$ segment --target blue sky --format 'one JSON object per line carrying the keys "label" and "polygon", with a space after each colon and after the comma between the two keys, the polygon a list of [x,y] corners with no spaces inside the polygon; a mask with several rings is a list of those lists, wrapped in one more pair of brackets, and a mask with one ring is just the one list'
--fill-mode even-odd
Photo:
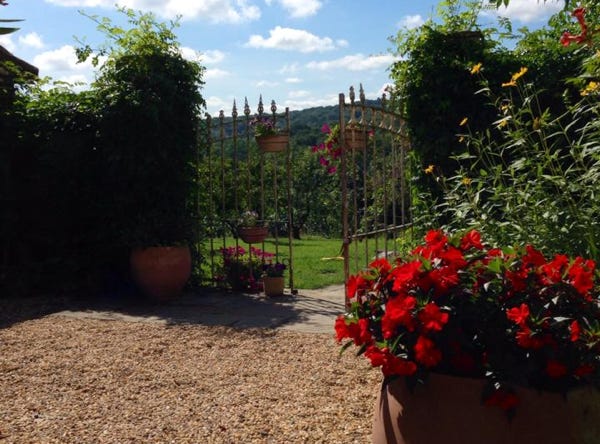
{"label": "blue sky", "polygon": [[[347,92],[349,86],[362,83],[368,98],[379,97],[389,80],[388,67],[394,62],[389,39],[403,27],[417,26],[433,15],[437,1],[427,0],[196,0],[120,0],[117,4],[144,11],[152,11],[163,21],[182,15],[181,25],[176,31],[186,57],[199,57],[206,69],[203,95],[207,102],[207,109],[212,115],[222,109],[230,113],[234,98],[241,107],[246,96],[254,112],[260,93],[266,103],[274,99],[281,107],[288,106],[293,110],[315,106],[336,104],[339,92]],[[77,12],[83,9],[87,14],[111,17],[117,23],[123,18],[115,12],[115,0],[8,0],[9,6],[0,8],[0,18],[24,18],[19,31],[8,36],[0,36],[0,44],[21,58],[37,66],[41,75],[71,82],[90,82],[94,77],[94,71],[90,64],[76,64],[74,49],[77,37],[93,45],[105,41],[91,20]],[[526,25],[534,28],[543,24],[550,14],[563,8],[561,0],[511,0],[509,9],[502,8],[499,12],[510,17],[517,26]],[[492,17],[483,17],[484,21],[494,22]]]}

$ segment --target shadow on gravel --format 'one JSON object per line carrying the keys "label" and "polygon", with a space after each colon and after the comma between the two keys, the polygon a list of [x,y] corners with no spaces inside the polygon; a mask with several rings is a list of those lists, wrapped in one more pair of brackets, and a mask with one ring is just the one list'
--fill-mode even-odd
{"label": "shadow on gravel", "polygon": [[130,287],[127,291],[108,292],[92,297],[86,297],[79,294],[67,296],[42,296],[17,299],[0,299],[0,328],[6,328],[16,323],[57,313],[73,317],[131,321],[132,322],[155,322],[163,324],[191,324],[211,326],[228,326],[236,328],[276,328],[286,324],[306,324],[308,329],[319,330],[320,323],[333,326],[331,319],[343,311],[343,303],[338,303],[316,297],[286,295],[274,298],[267,298],[262,294],[251,294],[227,292],[209,288],[186,292],[180,297],[170,302],[155,302],[144,297]]}

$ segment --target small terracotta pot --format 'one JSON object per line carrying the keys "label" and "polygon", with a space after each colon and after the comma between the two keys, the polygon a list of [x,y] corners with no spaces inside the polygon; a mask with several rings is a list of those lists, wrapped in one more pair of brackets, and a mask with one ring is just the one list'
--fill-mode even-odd
{"label": "small terracotta pot", "polygon": [[560,394],[536,391],[531,389],[517,388],[516,393],[520,400],[515,416],[511,421],[500,408],[482,405],[483,380],[431,374],[425,385],[419,385],[411,392],[408,388],[404,378],[395,379],[383,384],[376,405],[373,426],[373,444],[531,444],[535,443],[554,444],[591,444],[600,442],[600,394],[596,389],[589,387],[574,390],[564,397]]}
{"label": "small terracotta pot", "polygon": [[185,246],[161,247],[139,248],[133,250],[130,256],[130,265],[133,279],[144,294],[156,300],[163,301],[172,299],[180,295],[191,274],[191,256],[189,247]]}
{"label": "small terracotta pot", "polygon": [[288,145],[289,141],[289,135],[285,133],[280,134],[270,135],[255,138],[262,152],[281,152],[285,151]]}
{"label": "small terracotta pot", "polygon": [[265,276],[263,278],[263,282],[265,295],[269,297],[276,296],[284,296],[284,277],[271,277]]}
{"label": "small terracotta pot", "polygon": [[266,238],[268,234],[268,228],[260,226],[256,227],[244,227],[242,226],[237,229],[239,237],[245,242],[250,244],[259,243],[263,242]]}

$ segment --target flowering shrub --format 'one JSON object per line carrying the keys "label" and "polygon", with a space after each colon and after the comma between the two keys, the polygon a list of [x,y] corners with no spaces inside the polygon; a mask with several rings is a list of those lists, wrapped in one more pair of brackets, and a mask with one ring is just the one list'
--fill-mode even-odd
{"label": "flowering shrub", "polygon": [[255,137],[259,137],[278,134],[281,131],[276,126],[274,118],[262,114],[260,115],[256,115],[249,123],[250,127],[254,128],[255,133]]}
{"label": "flowering shrub", "polygon": [[[331,127],[326,123],[321,127],[321,132],[326,135],[325,140],[318,144],[311,147],[311,152],[319,154],[319,163],[326,169],[329,174],[335,174],[337,171],[341,157],[343,147],[342,147],[340,139],[340,128],[337,124]],[[373,137],[373,131],[367,133],[369,137]],[[362,131],[360,128],[356,127],[355,131]],[[347,129],[351,129],[352,127],[348,125]]]}
{"label": "flowering shrub", "polygon": [[271,277],[283,277],[284,272],[286,268],[285,264],[278,262],[274,263],[270,261],[266,263],[262,266],[264,276]]}
{"label": "flowering shrub", "polygon": [[223,263],[221,279],[227,282],[232,289],[237,290],[260,291],[262,286],[260,280],[263,269],[262,266],[265,261],[270,259],[275,255],[253,247],[247,250],[240,246],[221,247],[221,251]]}
{"label": "flowering shrub", "polygon": [[501,407],[512,415],[519,401],[510,385],[563,392],[577,386],[597,381],[600,374],[600,309],[598,304],[594,261],[557,255],[549,260],[531,245],[520,248],[491,248],[483,244],[479,233],[473,230],[462,236],[449,237],[441,231],[431,230],[425,237],[425,243],[414,249],[409,256],[392,264],[383,258],[373,261],[367,270],[351,277],[347,285],[347,295],[351,301],[349,312],[336,320],[335,328],[338,341],[349,339],[343,349],[354,343],[375,368],[380,366],[385,377],[406,376],[412,383],[423,382],[430,371],[459,376],[485,378],[488,382],[484,395],[485,404]]}

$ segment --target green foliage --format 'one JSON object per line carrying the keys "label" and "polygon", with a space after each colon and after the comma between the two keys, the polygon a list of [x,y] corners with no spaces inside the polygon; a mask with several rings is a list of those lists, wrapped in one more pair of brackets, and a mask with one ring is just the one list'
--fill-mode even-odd
{"label": "green foliage", "polygon": [[[567,24],[568,12],[558,13],[551,21],[549,27],[533,32],[520,29],[520,39],[513,51],[496,44],[496,36],[512,37],[512,27],[506,18],[499,23],[504,33],[493,28],[479,29],[475,19],[482,5],[459,0],[441,2],[438,14],[442,20],[440,24],[430,21],[418,29],[400,31],[395,41],[398,54],[405,57],[391,68],[396,90],[408,126],[413,150],[411,154],[411,172],[414,189],[413,209],[416,215],[426,211],[431,202],[419,199],[419,193],[428,193],[435,203],[443,198],[431,175],[422,174],[429,165],[434,165],[438,174],[447,177],[453,177],[460,167],[467,168],[471,158],[463,158],[461,165],[453,158],[463,151],[460,123],[467,117],[471,133],[484,133],[491,143],[501,145],[506,135],[497,129],[497,107],[489,101],[489,94],[499,96],[503,90],[502,84],[510,81],[511,76],[523,67],[528,67],[527,78],[535,80],[537,86],[536,105],[543,113],[548,111],[555,115],[564,115],[568,105],[577,101],[579,94],[578,88],[570,84],[570,79],[578,74],[584,56],[583,52],[563,47],[559,42],[561,31],[558,27]],[[486,85],[480,85],[479,79],[471,72],[477,65],[486,78]],[[512,97],[514,106],[519,106],[524,97]],[[482,88],[486,94],[473,94]]]}
{"label": "green foliage", "polygon": [[[495,125],[502,133],[503,138],[492,138],[485,132],[467,135],[468,151],[456,158],[463,165],[458,175],[446,178],[435,170],[433,175],[444,191],[444,199],[427,218],[435,224],[444,224],[449,229],[475,228],[483,231],[493,244],[517,245],[534,244],[547,254],[578,255],[600,260],[600,225],[597,221],[600,171],[600,135],[598,122],[600,107],[596,88],[561,115],[555,116],[546,108],[540,106],[536,89],[523,79],[519,79],[503,96],[492,96],[498,113]],[[598,58],[595,52],[590,58]],[[441,220],[435,213],[443,215]]]}
{"label": "green foliage", "polygon": [[[112,25],[108,19],[94,19],[98,24],[98,29],[108,37],[108,43],[97,52],[95,56],[106,55],[108,59],[100,69],[100,74],[93,86],[102,99],[103,116],[100,123],[101,149],[105,160],[106,190],[113,200],[111,226],[119,234],[124,245],[133,246],[165,245],[190,241],[193,235],[193,191],[195,172],[192,165],[196,157],[196,136],[204,100],[200,94],[203,70],[199,63],[186,60],[181,54],[173,30],[176,24],[157,23],[152,14],[135,14],[132,10],[119,9],[126,15],[131,28],[127,30]],[[91,54],[89,46],[78,50],[81,61]]]}

